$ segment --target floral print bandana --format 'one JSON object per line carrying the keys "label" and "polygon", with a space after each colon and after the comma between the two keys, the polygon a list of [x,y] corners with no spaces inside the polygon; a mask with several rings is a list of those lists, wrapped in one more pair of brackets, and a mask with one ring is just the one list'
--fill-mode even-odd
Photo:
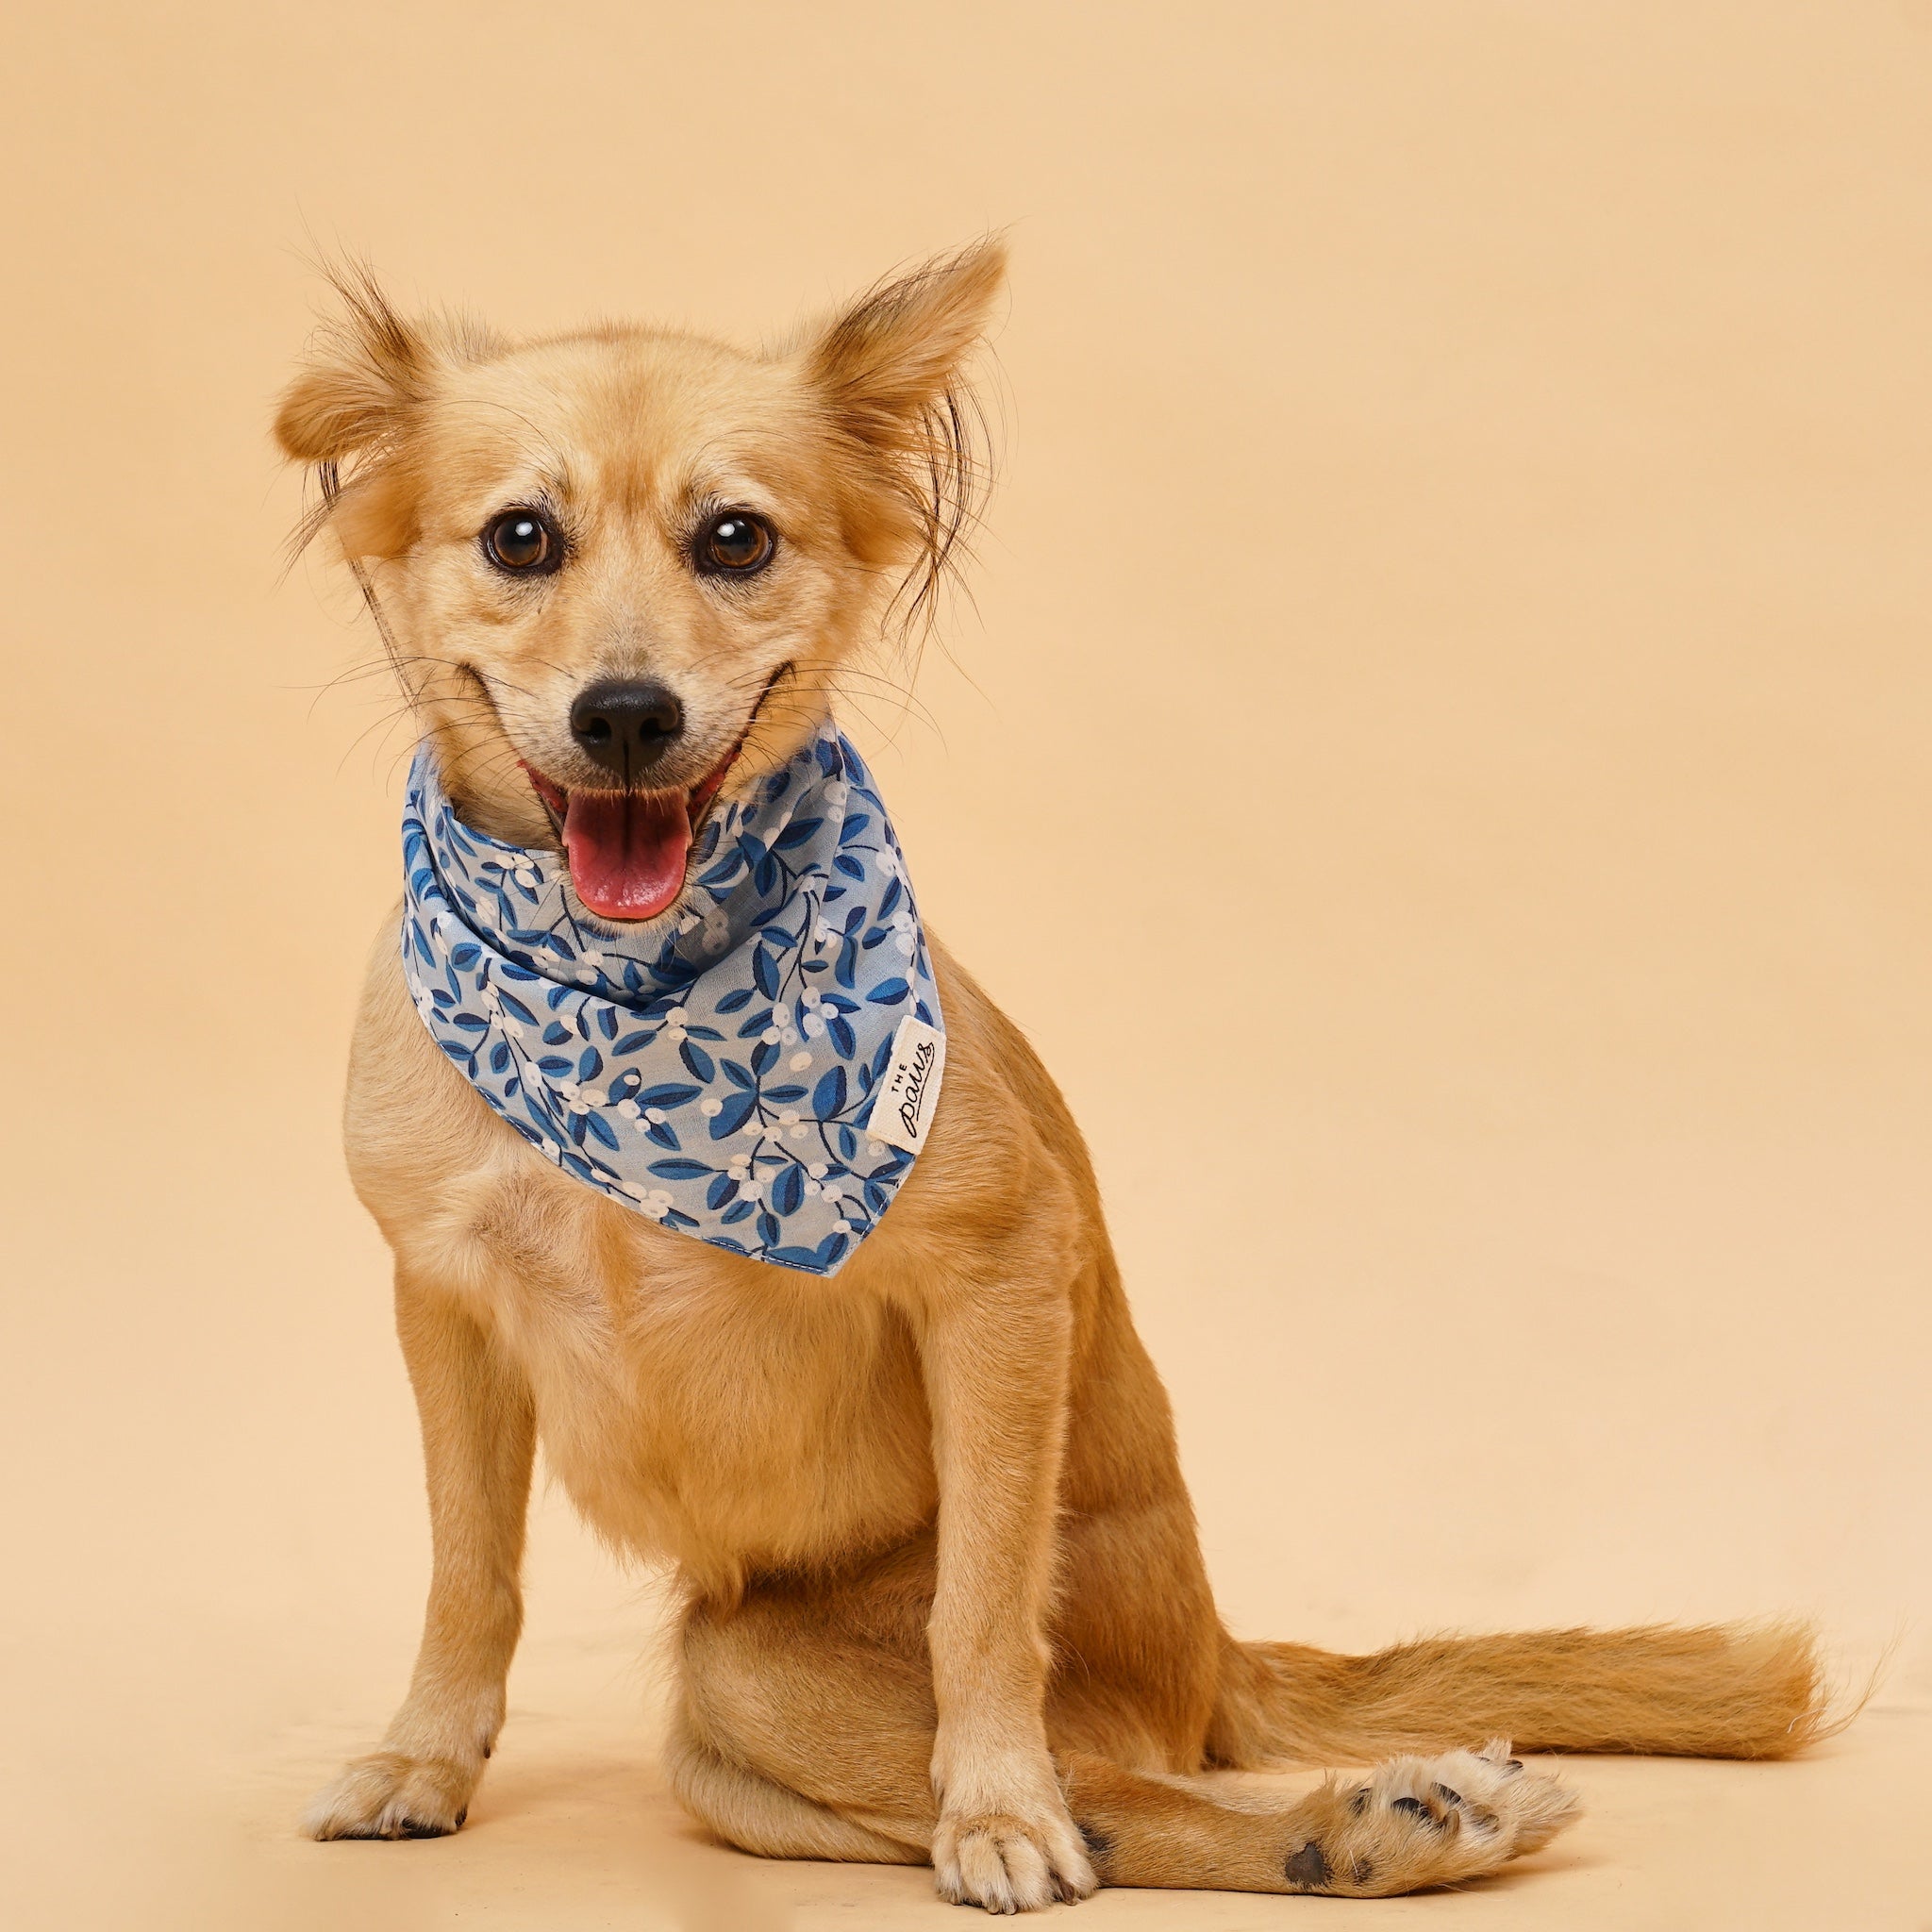
{"label": "floral print bandana", "polygon": [[402,824],[407,888],[400,945],[409,993],[431,1036],[497,1113],[550,1160],[658,1223],[734,1253],[823,1276],[833,1274],[886,1212],[925,1140],[943,1073],[944,1029],[922,926],[892,826],[858,751],[828,721],[806,749],[744,800],[717,808],[697,832],[682,915],[625,932],[578,923],[566,903],[561,855],[507,845],[470,829],[456,817],[425,744],[413,763]]}

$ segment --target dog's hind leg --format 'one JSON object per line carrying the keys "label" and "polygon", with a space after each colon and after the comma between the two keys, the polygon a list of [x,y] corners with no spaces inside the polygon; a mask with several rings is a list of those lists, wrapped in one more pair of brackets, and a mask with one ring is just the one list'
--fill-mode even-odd
{"label": "dog's hind leg", "polygon": [[1071,1753],[1058,1759],[1068,1802],[1105,1886],[1220,1890],[1378,1897],[1480,1877],[1547,1842],[1577,1815],[1574,1797],[1552,1779],[1524,1770],[1500,1740],[1482,1750],[1391,1759],[1362,1778],[1330,1778],[1307,1797],[1285,1803],[1201,1779],[1142,1774],[1087,1755]]}
{"label": "dog's hind leg", "polygon": [[736,1606],[692,1605],[680,1633],[681,1697],[668,1762],[674,1787],[690,1808],[731,1842],[771,1856],[924,1862],[939,1818],[929,1770],[937,1717],[924,1628],[930,1601],[931,1541],[870,1566],[863,1576],[818,1588],[769,1580],[753,1585]]}
{"label": "dog's hind leg", "polygon": [[520,1569],[534,1443],[533,1411],[527,1386],[475,1320],[454,1301],[399,1266],[396,1283],[397,1324],[422,1424],[434,1545],[432,1580],[422,1641],[410,1688],[377,1752],[350,1762],[305,1813],[304,1828],[317,1839],[399,1839],[441,1836],[458,1830],[503,1720],[507,1674],[521,1627]]}
{"label": "dog's hind leg", "polygon": [[[670,1768],[679,1797],[727,1841],[767,1856],[902,1863],[927,1861],[941,1827],[928,1773],[936,1718],[925,1637],[931,1551],[916,1544],[841,1585],[763,1582],[735,1607],[694,1606],[682,1629],[684,1696]],[[1225,1781],[1131,1768],[1091,1748],[1110,1736],[1128,1754],[1146,1734],[1113,1689],[1082,1702],[1079,1673],[1069,1673],[1055,1695],[1050,1738],[1057,1777],[1102,1884],[1379,1896],[1484,1875],[1544,1842],[1574,1816],[1574,1800],[1557,1785],[1512,1761],[1506,1747],[1391,1760],[1371,1773],[1287,1802],[1232,1789]],[[1012,1911],[1053,1902],[1051,1874],[1026,1863],[1023,1831],[990,1831],[997,1857],[960,1866],[967,1890],[990,1909]]]}
{"label": "dog's hind leg", "polygon": [[734,1846],[767,1857],[852,1862],[924,1864],[928,1857],[926,1842],[904,1843],[773,1781],[681,1732],[670,1745],[667,1767],[672,1786],[686,1807]]}

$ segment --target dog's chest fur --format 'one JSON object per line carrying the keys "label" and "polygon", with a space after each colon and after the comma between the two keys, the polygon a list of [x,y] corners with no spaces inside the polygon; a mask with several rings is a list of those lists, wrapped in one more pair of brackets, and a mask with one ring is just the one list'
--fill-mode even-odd
{"label": "dog's chest fur", "polygon": [[560,1173],[513,1134],[436,1049],[411,1008],[387,943],[372,963],[351,1062],[347,1137],[356,1189],[395,1247],[399,1266],[447,1286],[503,1343],[530,1382],[545,1457],[577,1506],[601,1533],[642,1557],[676,1559],[699,1587],[729,1590],[745,1570],[785,1566],[901,1539],[931,1520],[937,1502],[928,1418],[909,1328],[877,1287],[893,1267],[891,1230],[882,1227],[834,1281],[736,1257],[656,1225]]}

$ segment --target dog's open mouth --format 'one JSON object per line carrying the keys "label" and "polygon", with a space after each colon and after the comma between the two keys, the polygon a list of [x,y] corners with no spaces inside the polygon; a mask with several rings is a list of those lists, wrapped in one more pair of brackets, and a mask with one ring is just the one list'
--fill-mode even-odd
{"label": "dog's open mouth", "polygon": [[596,917],[627,922],[649,920],[668,909],[684,889],[689,853],[695,832],[737,755],[737,748],[690,791],[611,791],[582,790],[567,792],[525,764],[530,782],[558,823],[573,885],[582,905]]}
{"label": "dog's open mouth", "polygon": [[690,851],[697,831],[745,743],[780,667],[726,754],[696,785],[685,790],[625,791],[578,790],[566,791],[524,760],[522,767],[558,826],[573,885],[582,906],[595,917],[619,922],[640,922],[657,917],[675,903],[685,885]]}

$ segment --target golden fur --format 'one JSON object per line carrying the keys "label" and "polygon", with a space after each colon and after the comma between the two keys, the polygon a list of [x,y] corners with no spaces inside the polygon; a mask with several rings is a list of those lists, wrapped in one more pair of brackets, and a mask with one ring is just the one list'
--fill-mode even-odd
{"label": "golden fur", "polygon": [[[941,1895],[1011,1911],[1115,1884],[1378,1895],[1478,1875],[1547,1840],[1575,1811],[1566,1790],[1510,1759],[1508,1746],[1779,1757],[1818,1736],[1824,1720],[1811,1640],[1797,1629],[1647,1629],[1429,1641],[1362,1658],[1231,1639],[1212,1606],[1161,1384],[1131,1324],[1081,1135],[1026,1041],[941,947],[934,948],[948,1029],[948,1071],[930,1141],[895,1206],[831,1283],[733,1257],[657,1225],[558,1171],[501,1123],[431,1041],[407,999],[391,920],[374,948],[354,1048],[345,1122],[354,1183],[395,1251],[397,1325],[421,1409],[436,1556],[417,1673],[379,1752],[352,1763],[308,1815],[316,1837],[401,1837],[456,1830],[498,1730],[521,1614],[518,1574],[536,1439],[586,1520],[621,1549],[675,1564],[685,1592],[672,1775],[684,1801],[728,1841],[771,1856],[932,1863]],[[999,290],[1002,251],[986,243],[884,286],[800,343],[757,355],[680,335],[616,326],[511,346],[467,324],[401,321],[364,279],[342,277],[343,312],[285,397],[276,430],[288,456],[325,471],[318,515],[356,568],[462,816],[498,838],[554,846],[556,832],[517,759],[563,785],[592,784],[565,724],[573,694],[593,677],[650,675],[675,687],[689,719],[680,786],[723,757],[769,687],[726,792],[783,763],[827,710],[841,673],[891,610],[917,620],[967,515],[974,475],[961,372]],[[755,582],[724,588],[692,575],[682,551],[692,519],[721,503],[765,514],[783,548]],[[507,583],[481,560],[475,534],[503,505],[539,500],[570,530],[569,563],[541,585]],[[1369,1761],[1410,1753],[1293,1804],[1260,1804],[1197,1775],[1224,1766]]]}

